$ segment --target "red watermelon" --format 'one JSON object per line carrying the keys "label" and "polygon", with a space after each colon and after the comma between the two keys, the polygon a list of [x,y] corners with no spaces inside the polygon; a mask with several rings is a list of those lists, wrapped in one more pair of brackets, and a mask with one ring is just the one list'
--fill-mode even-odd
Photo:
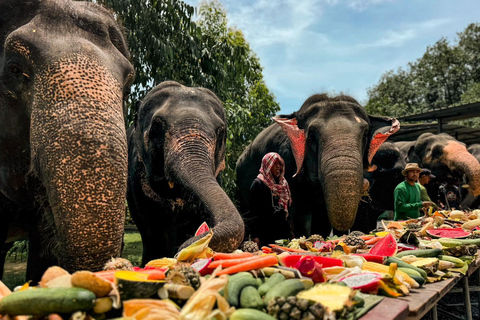
{"label": "red watermelon", "polygon": [[387,256],[391,256],[390,257],[395,255],[397,251],[397,243],[395,237],[390,233],[384,237],[379,241],[370,249],[369,253],[373,255]]}
{"label": "red watermelon", "polygon": [[207,222],[203,222],[197,230],[195,234],[195,236],[197,236],[209,231],[209,227],[208,226],[206,223]]}
{"label": "red watermelon", "polygon": [[431,236],[435,238],[464,238],[468,237],[471,233],[462,229],[463,228],[455,228],[453,229],[444,228],[440,229],[428,230],[426,232]]}

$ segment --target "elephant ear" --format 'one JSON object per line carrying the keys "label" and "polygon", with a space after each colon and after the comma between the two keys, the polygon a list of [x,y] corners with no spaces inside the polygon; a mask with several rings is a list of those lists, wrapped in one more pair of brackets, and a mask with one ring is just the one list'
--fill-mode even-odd
{"label": "elephant ear", "polygon": [[385,140],[400,129],[400,123],[397,119],[393,118],[389,118],[369,116],[370,123],[369,136],[370,138],[368,151],[367,156],[368,171],[374,171],[375,167],[371,167],[371,163],[374,156],[377,151]]}
{"label": "elephant ear", "polygon": [[295,174],[292,176],[295,177],[299,173],[302,167],[305,154],[305,131],[299,128],[298,125],[297,120],[293,114],[291,118],[281,116],[277,116],[272,118],[276,123],[280,125],[287,135],[288,136],[295,161],[297,169]]}

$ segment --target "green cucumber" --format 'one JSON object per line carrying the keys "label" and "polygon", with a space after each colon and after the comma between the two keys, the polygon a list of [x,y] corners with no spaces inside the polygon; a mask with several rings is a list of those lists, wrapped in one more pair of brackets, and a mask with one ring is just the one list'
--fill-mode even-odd
{"label": "green cucumber", "polygon": [[264,312],[254,309],[248,308],[244,308],[242,309],[238,309],[233,312],[229,319],[232,320],[276,320],[275,318],[271,316]]}
{"label": "green cucumber", "polygon": [[277,284],[267,292],[264,298],[264,302],[265,306],[269,304],[267,303],[274,298],[279,296],[283,297],[294,296],[299,292],[304,290],[305,288],[304,284],[298,279],[287,279]]}
{"label": "green cucumber", "polygon": [[463,244],[467,245],[471,245],[473,244],[478,246],[476,247],[480,247],[480,238],[476,238],[478,239],[456,239],[456,240],[461,242]]}
{"label": "green cucumber", "polygon": [[440,244],[445,247],[454,247],[459,246],[463,244],[462,242],[456,239],[448,238],[440,238],[435,240],[441,243]]}
{"label": "green cucumber", "polygon": [[285,280],[285,276],[283,274],[279,273],[275,273],[271,275],[266,282],[261,285],[260,286],[258,289],[259,294],[263,297],[270,289],[278,283],[279,283]]}
{"label": "green cucumber", "polygon": [[456,268],[460,268],[464,266],[465,262],[462,260],[458,258],[446,255],[441,255],[437,257],[441,260],[442,260],[454,263]]}
{"label": "green cucumber", "polygon": [[243,288],[240,295],[240,307],[243,308],[250,308],[257,309],[261,310],[263,307],[263,301],[258,291],[255,287],[250,286],[246,286],[248,287]]}
{"label": "green cucumber", "polygon": [[420,286],[424,285],[426,281],[420,273],[415,270],[411,268],[405,267],[401,267],[397,268],[401,271],[402,271],[408,275],[417,282]]}
{"label": "green cucumber", "polygon": [[247,286],[251,286],[255,288],[259,286],[257,281],[251,274],[247,273],[250,276],[237,276],[239,277],[231,276],[229,279],[228,285],[224,295],[227,300],[231,306],[239,307],[239,302],[240,296],[242,289]]}
{"label": "green cucumber", "polygon": [[403,251],[399,253],[396,254],[395,257],[400,258],[407,255],[413,255],[417,257],[437,257],[437,256],[442,254],[443,253],[443,249],[434,248],[436,249],[425,249],[409,250]]}
{"label": "green cucumber", "polygon": [[95,294],[87,289],[72,287],[74,288],[38,288],[15,292],[3,297],[0,301],[0,314],[7,315],[29,315],[42,316],[54,313],[72,313],[78,311],[87,311],[93,309],[95,302]]}
{"label": "green cucumber", "polygon": [[420,268],[413,266],[410,264],[404,261],[399,258],[393,257],[387,257],[387,264],[389,265],[392,263],[397,263],[397,266],[403,268],[409,268],[414,270],[420,274],[424,279],[427,279],[427,272],[424,270]]}

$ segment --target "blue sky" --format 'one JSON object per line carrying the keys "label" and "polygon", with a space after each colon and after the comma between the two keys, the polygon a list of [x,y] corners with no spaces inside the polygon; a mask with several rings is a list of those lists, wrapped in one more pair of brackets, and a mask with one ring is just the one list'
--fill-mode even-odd
{"label": "blue sky", "polygon": [[[260,60],[266,84],[275,96],[281,107],[280,113],[290,113],[299,109],[302,103],[312,94],[326,92],[333,94],[344,93],[355,98],[363,105],[367,102],[367,89],[377,84],[382,74],[388,71],[406,67],[408,62],[413,62],[422,56],[426,49],[443,37],[447,38],[451,44],[455,43],[457,33],[463,31],[469,23],[480,22],[480,0],[301,0],[219,0],[226,10],[229,26],[239,28]],[[185,0],[190,5],[197,6],[202,0]]]}

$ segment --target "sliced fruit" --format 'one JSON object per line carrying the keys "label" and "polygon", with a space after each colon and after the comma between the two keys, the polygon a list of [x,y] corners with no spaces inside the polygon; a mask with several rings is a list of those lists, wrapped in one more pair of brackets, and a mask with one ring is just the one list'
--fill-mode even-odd
{"label": "sliced fruit", "polygon": [[390,257],[395,255],[397,251],[397,243],[395,237],[391,234],[389,234],[382,239],[378,242],[370,249],[369,253],[374,255],[389,256],[391,256]]}
{"label": "sliced fruit", "polygon": [[131,271],[119,271],[115,273],[115,280],[122,300],[125,300],[139,298],[148,298],[156,295],[158,290],[164,286],[165,282],[164,280],[148,280],[149,274],[139,272]]}
{"label": "sliced fruit", "polygon": [[336,284],[331,284],[323,283],[314,286],[310,289],[302,291],[297,294],[297,297],[306,299],[321,303],[324,306],[331,312],[341,311],[346,307],[352,306],[353,298],[356,292],[349,287],[344,285]]}
{"label": "sliced fruit", "polygon": [[210,258],[205,258],[203,259],[199,259],[195,262],[191,264],[192,269],[193,268],[200,273],[201,276],[206,276],[204,275],[210,274],[215,270],[211,268],[208,268],[208,266],[212,261],[212,259]]}
{"label": "sliced fruit", "polygon": [[300,259],[305,256],[311,257],[324,268],[328,267],[339,266],[343,266],[343,261],[340,259],[333,258],[320,256],[298,255],[291,255],[279,256],[281,255],[277,256],[277,257],[281,265],[287,267],[291,267],[289,268],[295,267],[295,266]]}
{"label": "sliced fruit", "polygon": [[461,228],[457,228],[453,229],[442,229],[426,230],[426,233],[435,238],[451,238],[455,239],[466,238],[472,233],[467,231],[466,231]]}

